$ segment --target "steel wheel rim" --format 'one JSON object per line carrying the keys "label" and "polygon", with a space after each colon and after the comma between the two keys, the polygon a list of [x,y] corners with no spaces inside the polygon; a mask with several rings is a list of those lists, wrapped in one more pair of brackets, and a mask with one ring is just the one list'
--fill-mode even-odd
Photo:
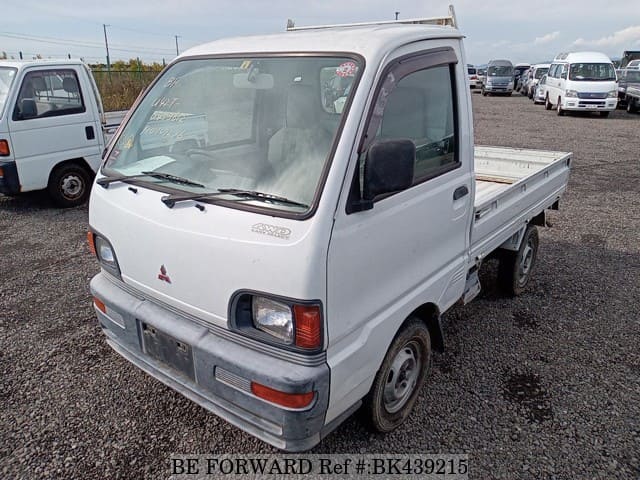
{"label": "steel wheel rim", "polygon": [[389,369],[383,392],[383,401],[385,409],[390,413],[396,413],[405,406],[415,389],[422,366],[422,358],[418,344],[414,341],[410,341],[401,349],[398,352],[394,358]]}
{"label": "steel wheel rim", "polygon": [[527,242],[522,253],[521,259],[519,265],[518,272],[519,270],[519,283],[522,284],[525,282],[531,270],[533,264],[534,252],[534,241],[530,238]]}
{"label": "steel wheel rim", "polygon": [[61,193],[66,199],[73,200],[81,196],[84,187],[84,183],[81,177],[77,175],[69,175],[64,177],[61,181]]}

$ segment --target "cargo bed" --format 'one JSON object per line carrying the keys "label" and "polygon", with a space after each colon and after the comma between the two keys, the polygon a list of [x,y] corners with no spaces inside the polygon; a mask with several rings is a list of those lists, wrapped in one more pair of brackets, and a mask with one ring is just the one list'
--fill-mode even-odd
{"label": "cargo bed", "polygon": [[542,211],[557,202],[567,185],[571,158],[571,153],[498,147],[475,146],[475,158],[476,184],[474,203],[474,218],[471,235],[470,260],[474,262],[497,248],[514,235],[521,227]]}

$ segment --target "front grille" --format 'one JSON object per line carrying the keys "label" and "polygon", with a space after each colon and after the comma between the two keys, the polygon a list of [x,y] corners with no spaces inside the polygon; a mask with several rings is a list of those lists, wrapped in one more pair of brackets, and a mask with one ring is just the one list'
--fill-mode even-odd
{"label": "front grille", "polygon": [[607,98],[608,93],[606,92],[578,92],[578,98],[583,99],[603,99]]}
{"label": "front grille", "polygon": [[579,107],[605,107],[606,103],[607,102],[599,101],[580,101],[578,104]]}

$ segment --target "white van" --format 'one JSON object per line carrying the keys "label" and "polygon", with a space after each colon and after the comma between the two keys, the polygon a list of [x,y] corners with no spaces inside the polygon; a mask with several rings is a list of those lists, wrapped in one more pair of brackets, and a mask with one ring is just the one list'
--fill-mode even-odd
{"label": "white van", "polygon": [[602,53],[594,52],[576,52],[572,53],[561,53],[554,60],[549,69],[546,82],[546,90],[545,107],[548,111],[555,106],[559,115],[563,115],[565,111],[576,111],[599,112],[601,116],[606,117],[617,108],[617,79],[614,66],[609,57]]}

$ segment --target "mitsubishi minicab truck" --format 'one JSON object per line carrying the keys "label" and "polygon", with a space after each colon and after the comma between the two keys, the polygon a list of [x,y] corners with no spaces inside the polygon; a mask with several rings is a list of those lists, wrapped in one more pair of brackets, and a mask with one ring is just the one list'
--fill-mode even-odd
{"label": "mitsubishi minicab truck", "polygon": [[108,149],[91,193],[89,241],[102,269],[90,283],[98,321],[110,346],[134,365],[230,423],[285,451],[308,450],[359,408],[375,429],[385,433],[397,428],[407,419],[429,374],[433,353],[445,349],[441,315],[454,305],[471,301],[480,291],[478,269],[491,254],[500,258],[499,281],[508,294],[521,294],[533,274],[539,243],[537,227],[545,225],[545,210],[557,208],[568,182],[571,153],[474,146],[471,99],[463,43],[452,9],[447,17],[340,26],[294,27],[275,35],[225,39],[190,49],[169,65],[138,101]]}

